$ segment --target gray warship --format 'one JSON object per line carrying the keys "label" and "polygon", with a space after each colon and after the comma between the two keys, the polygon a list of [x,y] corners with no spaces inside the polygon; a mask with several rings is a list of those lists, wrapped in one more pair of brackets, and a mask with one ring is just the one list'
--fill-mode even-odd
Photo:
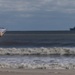
{"label": "gray warship", "polygon": [[75,31],[75,27],[71,28],[70,27],[70,31]]}

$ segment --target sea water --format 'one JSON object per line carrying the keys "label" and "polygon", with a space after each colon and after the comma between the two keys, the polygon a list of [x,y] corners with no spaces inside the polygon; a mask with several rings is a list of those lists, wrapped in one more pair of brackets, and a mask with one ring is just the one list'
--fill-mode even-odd
{"label": "sea water", "polygon": [[23,32],[19,31],[9,31],[5,33],[4,36],[0,37],[0,68],[10,68],[27,69],[75,69],[75,32],[65,31],[30,31],[32,32],[28,31]]}

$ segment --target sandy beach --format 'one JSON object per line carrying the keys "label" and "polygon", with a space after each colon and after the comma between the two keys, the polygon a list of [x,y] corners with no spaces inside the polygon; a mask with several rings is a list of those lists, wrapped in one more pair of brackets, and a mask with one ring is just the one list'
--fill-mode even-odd
{"label": "sandy beach", "polygon": [[75,70],[74,69],[72,70],[73,69],[67,70],[56,70],[50,69],[52,70],[47,69],[49,70],[43,69],[44,70],[38,69],[33,70],[29,69],[30,70],[26,69],[0,69],[0,75],[75,75]]}

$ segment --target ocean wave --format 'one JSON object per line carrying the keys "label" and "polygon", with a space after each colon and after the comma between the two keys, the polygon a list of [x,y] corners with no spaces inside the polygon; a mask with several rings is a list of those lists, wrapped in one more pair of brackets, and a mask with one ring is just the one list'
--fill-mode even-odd
{"label": "ocean wave", "polygon": [[40,47],[38,48],[34,47],[32,48],[0,48],[0,55],[75,55],[75,48],[59,47],[52,47],[54,48],[48,47]]}
{"label": "ocean wave", "polygon": [[26,63],[18,64],[12,64],[4,63],[0,63],[0,68],[11,68],[24,69],[75,69],[75,64],[63,64],[65,65],[61,64],[24,64]]}
{"label": "ocean wave", "polygon": [[11,56],[7,55],[0,55],[0,68],[9,68],[24,69],[75,69],[75,56],[67,56],[69,57],[61,56],[43,56],[29,55],[24,55],[26,56],[22,55],[23,56],[19,55],[9,55]]}

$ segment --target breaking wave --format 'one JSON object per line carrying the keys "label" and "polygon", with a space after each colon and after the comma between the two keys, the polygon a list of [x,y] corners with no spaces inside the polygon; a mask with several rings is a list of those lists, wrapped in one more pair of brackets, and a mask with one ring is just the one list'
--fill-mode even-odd
{"label": "breaking wave", "polygon": [[29,48],[0,48],[0,68],[10,68],[25,69],[75,69],[75,47],[31,47]]}
{"label": "breaking wave", "polygon": [[52,47],[54,48],[48,47],[37,47],[39,48],[34,47],[32,48],[0,48],[0,55],[75,55],[75,48],[73,47],[74,48],[61,47]]}
{"label": "breaking wave", "polygon": [[9,56],[11,57],[5,56],[0,56],[0,68],[11,68],[24,69],[75,69],[75,57],[67,57],[69,58],[65,57],[49,57],[51,56],[44,57],[40,57],[34,56],[36,57],[32,56]]}

